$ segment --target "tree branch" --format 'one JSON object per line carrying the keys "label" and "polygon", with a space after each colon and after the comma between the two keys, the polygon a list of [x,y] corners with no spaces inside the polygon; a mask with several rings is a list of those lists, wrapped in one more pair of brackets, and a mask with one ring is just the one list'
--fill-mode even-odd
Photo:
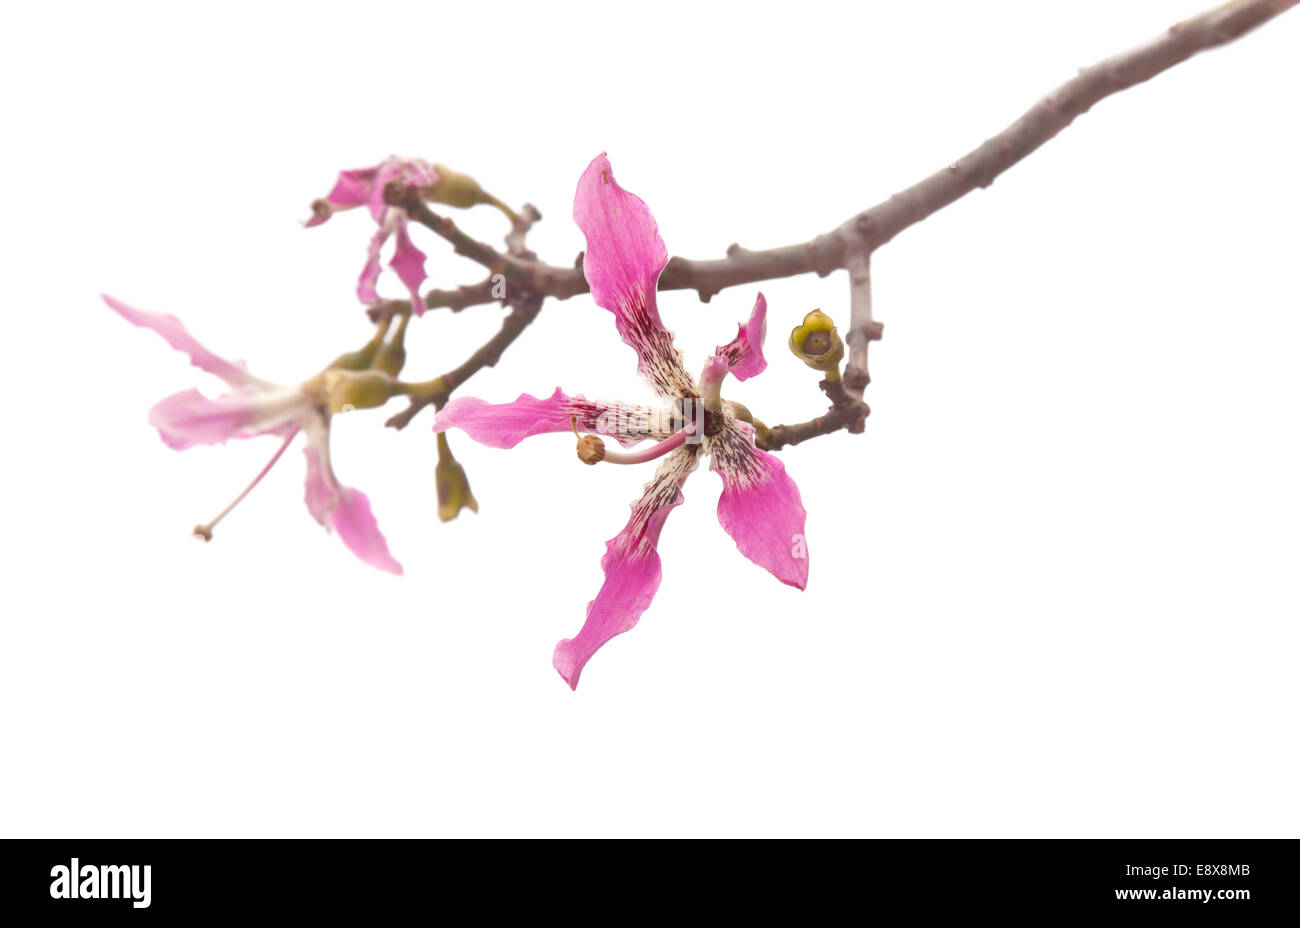
{"label": "tree branch", "polygon": [[[1296,5],[1300,0],[1237,0],[1175,25],[1150,42],[1086,68],[1029,109],[1009,127],[924,180],[859,213],[828,232],[801,243],[771,249],[749,250],[733,244],[722,259],[698,260],[675,257],[667,265],[658,283],[661,290],[695,289],[704,302],[727,287],[808,273],[824,276],[847,267],[852,255],[872,252],[901,232],[976,189],[989,186],[996,177],[1037,149],[1104,98],[1145,81],[1204,50],[1226,44]],[[418,197],[397,191],[391,201],[406,208],[411,217],[451,242],[456,251],[531,291],[564,300],[588,290],[580,267],[562,267],[504,254],[460,231],[451,220],[432,213]]]}

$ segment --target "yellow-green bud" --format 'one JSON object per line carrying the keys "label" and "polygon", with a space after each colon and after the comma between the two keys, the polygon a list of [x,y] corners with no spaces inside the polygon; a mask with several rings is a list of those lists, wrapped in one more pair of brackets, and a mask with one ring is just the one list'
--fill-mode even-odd
{"label": "yellow-green bud", "polygon": [[345,353],[336,358],[328,365],[328,369],[337,369],[353,371],[361,371],[370,367],[375,356],[378,343],[373,343],[360,350]]}
{"label": "yellow-green bud", "polygon": [[460,208],[467,208],[486,201],[486,195],[478,182],[468,175],[454,171],[442,165],[435,165],[434,169],[438,176],[438,180],[424,188],[422,192],[428,200]]}
{"label": "yellow-green bud", "polygon": [[391,377],[380,371],[369,371],[355,372],[339,370],[326,371],[324,381],[327,411],[332,414],[361,409],[375,408],[385,404],[394,394],[395,383]]}
{"label": "yellow-green bud", "polygon": [[478,505],[470,489],[464,469],[455,459],[450,450],[445,434],[437,434],[438,460],[435,470],[436,485],[438,498],[438,516],[441,521],[446,522],[456,518],[461,509],[467,508],[477,513]]}
{"label": "yellow-green bud", "polygon": [[815,309],[806,315],[802,324],[792,331],[789,341],[789,347],[792,353],[810,367],[825,372],[829,381],[839,381],[839,366],[844,356],[844,345],[831,318],[819,309]]}

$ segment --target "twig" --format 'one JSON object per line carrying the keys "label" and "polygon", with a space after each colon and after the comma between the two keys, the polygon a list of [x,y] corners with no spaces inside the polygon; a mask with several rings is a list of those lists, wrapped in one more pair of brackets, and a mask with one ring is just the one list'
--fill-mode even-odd
{"label": "twig", "polygon": [[426,390],[410,397],[408,407],[387,420],[386,425],[401,430],[429,404],[443,405],[452,392],[481,369],[495,365],[502,354],[537,316],[545,298],[534,293],[513,301],[513,309],[504,319],[499,331],[457,367],[428,382]]}

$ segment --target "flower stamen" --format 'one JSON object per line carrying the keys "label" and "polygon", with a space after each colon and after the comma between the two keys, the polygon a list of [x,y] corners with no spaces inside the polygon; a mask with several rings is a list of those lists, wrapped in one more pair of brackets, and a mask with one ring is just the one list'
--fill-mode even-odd
{"label": "flower stamen", "polygon": [[694,422],[687,422],[682,429],[674,433],[669,437],[647,448],[632,452],[624,452],[607,450],[601,437],[592,434],[582,435],[577,431],[576,416],[571,416],[571,426],[578,441],[577,453],[580,460],[589,465],[594,465],[602,461],[620,464],[640,464],[662,457],[684,444],[686,440],[696,434],[696,426]]}
{"label": "flower stamen", "polygon": [[269,461],[246,488],[227,506],[215,517],[206,524],[196,525],[193,531],[194,535],[201,538],[206,542],[211,540],[214,527],[240,503],[267,474],[279,459],[297,434],[299,427],[295,426]]}

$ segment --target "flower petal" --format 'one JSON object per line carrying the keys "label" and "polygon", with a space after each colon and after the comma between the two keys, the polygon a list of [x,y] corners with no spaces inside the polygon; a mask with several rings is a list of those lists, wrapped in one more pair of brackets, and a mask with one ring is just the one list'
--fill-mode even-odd
{"label": "flower petal", "polygon": [[328,422],[321,417],[311,416],[304,423],[307,430],[305,500],[310,513],[327,530],[334,529],[348,548],[364,562],[379,569],[400,575],[404,570],[393,557],[372,513],[368,499],[362,492],[339,484],[330,463]]}
{"label": "flower petal", "polygon": [[570,687],[576,689],[583,667],[597,650],[615,636],[633,628],[652,601],[661,580],[661,561],[656,549],[659,534],[670,511],[684,501],[680,486],[698,464],[698,446],[683,445],[665,458],[637,503],[633,504],[631,517],[623,530],[607,543],[602,563],[605,580],[597,596],[588,604],[586,621],[576,637],[560,641],[554,650],[553,665]]}
{"label": "flower petal", "polygon": [[210,399],[195,389],[180,392],[164,398],[150,410],[149,421],[159,432],[164,443],[177,451],[199,445],[219,444],[233,438],[245,438],[269,432],[282,432],[286,427],[295,426],[302,416],[307,401],[296,388],[282,388],[271,392],[241,390]]}
{"label": "flower petal", "polygon": [[435,432],[441,432],[453,427],[460,428],[473,439],[490,447],[511,448],[527,437],[550,432],[570,431],[572,417],[576,416],[580,430],[613,437],[625,446],[631,446],[645,439],[661,440],[672,435],[671,414],[643,406],[589,401],[582,396],[569,397],[558,388],[549,398],[541,399],[524,393],[511,403],[491,404],[475,397],[457,397],[438,413],[433,426]]}
{"label": "flower petal", "polygon": [[737,336],[728,345],[717,348],[716,354],[727,358],[730,373],[738,379],[743,381],[759,374],[766,368],[767,364],[762,350],[766,332],[766,316],[767,306],[765,298],[761,292],[757,296],[755,304],[749,320],[740,326]]}
{"label": "flower petal", "polygon": [[334,206],[340,208],[348,208],[366,204],[369,200],[379,168],[376,166],[367,168],[341,171],[334,187],[325,199]]}
{"label": "flower petal", "polygon": [[404,189],[427,186],[437,181],[438,177],[437,172],[426,162],[420,159],[406,159],[390,156],[378,168],[369,193],[369,207],[373,218],[379,223],[383,220],[388,207],[385,198],[385,189],[392,180],[399,180]]}
{"label": "flower petal", "polygon": [[778,458],[754,447],[753,427],[729,417],[717,435],[706,438],[706,449],[712,456],[711,468],[720,475],[724,485],[717,509],[719,522],[735,541],[741,553],[787,584],[804,590],[808,576],[808,554],[804,531],[806,515],[798,489]]}
{"label": "flower petal", "polygon": [[403,568],[392,556],[372,514],[368,499],[360,490],[340,486],[337,501],[331,517],[332,525],[348,548],[362,560],[373,567],[399,575],[403,574]]}
{"label": "flower petal", "polygon": [[409,291],[412,307],[417,315],[422,315],[426,308],[420,294],[420,286],[427,277],[425,266],[426,255],[415,246],[408,233],[408,223],[405,215],[399,215],[396,224],[396,246],[390,264]]}
{"label": "flower petal", "polygon": [[358,279],[357,290],[357,297],[364,304],[378,303],[379,299],[375,286],[382,270],[380,256],[382,247],[392,233],[393,225],[386,222],[380,225],[373,235],[368,247],[367,260]]}
{"label": "flower petal", "polygon": [[332,478],[332,474],[327,474],[321,453],[310,441],[304,451],[306,459],[305,502],[310,514],[319,524],[328,529],[330,514],[337,500],[337,487]]}
{"label": "flower petal", "polygon": [[229,361],[216,355],[207,349],[192,336],[178,318],[171,315],[137,310],[105,294],[100,295],[108,306],[129,322],[137,326],[150,329],[157,333],[173,348],[189,355],[193,365],[219,377],[232,386],[268,385],[247,372],[242,363]]}
{"label": "flower petal", "polygon": [[586,237],[587,247],[583,264],[585,275],[596,303],[614,313],[619,334],[638,353],[638,371],[662,397],[694,396],[697,392],[669,333],[662,324],[657,308],[656,282],[667,261],[667,252],[653,217],[645,203],[616,183],[609,160],[602,154],[592,161],[579,180],[574,205],[574,218]]}

